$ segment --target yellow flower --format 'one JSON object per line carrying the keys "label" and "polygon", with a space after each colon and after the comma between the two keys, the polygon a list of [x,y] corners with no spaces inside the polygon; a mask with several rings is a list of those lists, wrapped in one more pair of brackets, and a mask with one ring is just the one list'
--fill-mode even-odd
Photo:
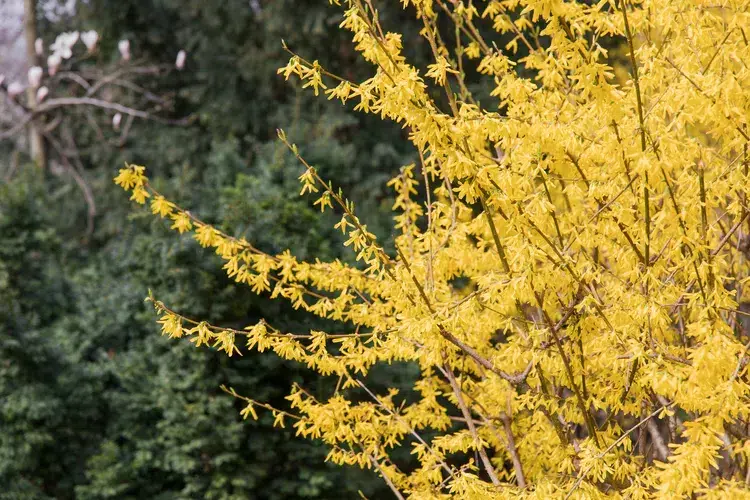
{"label": "yellow flower", "polygon": [[158,214],[161,218],[171,215],[173,209],[172,204],[163,197],[164,196],[155,196],[151,203],[151,210],[153,214]]}
{"label": "yellow flower", "polygon": [[146,167],[140,166],[132,165],[118,171],[118,175],[114,179],[115,183],[127,190],[129,190],[135,187],[143,185],[146,179],[144,173]]}
{"label": "yellow flower", "polygon": [[[728,0],[715,8],[690,0],[567,2],[547,0],[402,0],[422,24],[423,45],[435,62],[425,70],[408,62],[399,36],[382,29],[374,0],[341,0],[345,10],[341,28],[350,31],[355,49],[374,68],[369,78],[352,84],[295,55],[281,74],[298,76],[317,93],[324,75],[341,83],[326,96],[358,101],[354,109],[402,125],[419,161],[405,167],[387,184],[394,189],[392,226],[384,243],[366,228],[367,215],[315,171],[280,130],[279,138],[300,162],[302,193],[322,191],[313,204],[336,212],[336,224],[358,265],[339,260],[298,260],[290,250],[273,255],[196,221],[178,206],[156,198],[151,211],[170,216],[178,232],[194,230],[195,239],[221,256],[229,279],[340,326],[335,334],[315,331],[285,333],[263,321],[239,331],[201,323],[170,312],[160,320],[165,333],[178,338],[189,323],[195,344],[210,342],[230,355],[237,351],[234,334],[242,334],[247,350],[268,351],[338,380],[335,392],[319,398],[296,386],[287,397],[288,413],[246,398],[245,417],[261,407],[279,419],[293,419],[297,434],[330,444],[329,461],[376,469],[396,495],[420,498],[600,498],[747,497],[749,348],[741,317],[750,269],[746,246],[750,178],[747,153],[750,82],[746,1]],[[370,369],[406,362],[418,373],[409,395],[366,386]],[[122,170],[115,181],[143,200],[147,180],[138,166]],[[395,450],[411,445],[417,466],[402,470],[394,466]]]}
{"label": "yellow flower", "polygon": [[179,233],[183,233],[190,230],[192,227],[191,219],[186,213],[182,212],[177,213],[172,215],[173,223],[171,227],[172,229],[176,229]]}
{"label": "yellow flower", "polygon": [[199,224],[195,232],[195,238],[202,247],[216,246],[216,240],[219,236],[217,235],[216,231],[213,227],[203,224]]}
{"label": "yellow flower", "polygon": [[147,197],[151,197],[147,190],[140,186],[137,186],[133,191],[130,199],[135,201],[140,204],[144,204]]}

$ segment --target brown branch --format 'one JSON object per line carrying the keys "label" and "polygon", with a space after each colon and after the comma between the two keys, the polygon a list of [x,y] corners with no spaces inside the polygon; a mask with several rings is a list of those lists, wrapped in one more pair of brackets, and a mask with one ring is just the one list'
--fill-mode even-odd
{"label": "brown branch", "polygon": [[[559,336],[550,318],[544,309],[543,303],[543,299],[537,291],[534,291],[534,295],[544,318],[552,335],[561,358],[570,384],[576,397],[582,415],[590,436],[599,447],[599,441],[594,420],[587,408],[586,403],[575,379],[570,361],[563,347]],[[582,381],[584,380],[582,373]]]}
{"label": "brown branch", "polygon": [[68,106],[76,106],[83,105],[96,107],[122,113],[122,114],[166,124],[177,125],[187,125],[193,120],[192,116],[179,119],[169,119],[160,117],[146,111],[133,108],[117,103],[110,102],[105,100],[89,97],[64,97],[49,99],[36,108],[29,119],[38,114],[44,113],[56,108]]}
{"label": "brown branch", "polygon": [[458,383],[452,370],[449,366],[445,366],[444,371],[448,378],[450,384],[456,397],[457,403],[466,421],[467,426],[474,439],[480,457],[486,471],[494,486],[499,486],[500,482],[482,444],[470,413],[462,395],[462,390]]}
{"label": "brown branch", "polygon": [[500,417],[502,421],[508,442],[507,448],[514,466],[516,477],[519,487],[526,488],[526,482],[525,475],[523,471],[523,467],[516,446],[514,436],[512,430],[511,421],[507,413],[502,413]]}
{"label": "brown branch", "polygon": [[364,449],[363,445],[363,451],[368,457],[371,463],[377,470],[393,493],[398,500],[404,500],[403,496],[392,481],[384,472],[382,468],[376,458]]}
{"label": "brown branch", "polygon": [[85,97],[64,97],[50,99],[28,112],[11,128],[0,133],[0,140],[6,139],[15,135],[21,131],[29,122],[37,116],[58,108],[72,106],[89,106],[119,112],[125,115],[170,125],[188,125],[194,121],[195,117],[192,115],[178,119],[171,119],[160,117],[149,112],[137,109],[100,99]]}
{"label": "brown branch", "polygon": [[171,68],[171,66],[150,66],[148,67],[129,67],[120,69],[109,75],[104,76],[88,88],[86,97],[91,97],[101,88],[127,74],[152,75],[158,75],[162,69]]}
{"label": "brown branch", "polygon": [[649,419],[647,425],[647,429],[650,435],[655,448],[659,454],[660,461],[666,461],[667,457],[669,457],[670,453],[669,449],[666,445],[658,427],[653,419]]}

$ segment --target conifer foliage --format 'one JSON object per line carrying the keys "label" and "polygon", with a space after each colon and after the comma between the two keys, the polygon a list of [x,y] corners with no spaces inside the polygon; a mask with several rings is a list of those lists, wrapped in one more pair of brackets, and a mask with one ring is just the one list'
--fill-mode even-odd
{"label": "conifer foliage", "polygon": [[[355,48],[372,66],[372,77],[356,83],[329,72],[306,54],[295,54],[279,72],[328,97],[404,126],[418,159],[392,179],[395,241],[392,247],[379,242],[355,204],[305,160],[304,150],[279,130],[279,138],[300,163],[302,191],[321,210],[335,213],[359,264],[297,260],[293,251],[265,254],[250,241],[225,234],[165,198],[150,185],[143,166],[126,166],[114,180],[181,233],[192,232],[199,243],[223,257],[230,278],[322,318],[342,322],[349,333],[283,332],[265,320],[238,330],[212,325],[151,297],[165,334],[222,349],[231,357],[247,349],[273,352],[339,381],[335,391],[322,397],[293,385],[284,409],[225,388],[246,402],[245,417],[270,410],[279,426],[292,425],[300,436],[320,439],[330,447],[329,460],[376,470],[398,498],[466,498],[669,497],[702,494],[715,498],[750,494],[748,332],[745,327],[744,287],[748,280],[748,121],[750,117],[750,14],[744,1],[618,0],[567,3],[556,0],[404,0],[404,6],[423,24],[422,37],[434,56],[424,70],[405,59],[398,26],[382,26],[373,0],[333,0],[343,11],[342,29],[351,31]],[[366,375],[375,365],[403,361],[419,365],[420,375],[409,398],[395,390],[376,393],[367,386]],[[493,84],[492,101],[477,102],[466,76],[471,70]],[[621,82],[607,48],[621,42],[627,47],[629,76]],[[405,445],[418,460],[417,466],[403,466],[394,452]]]}

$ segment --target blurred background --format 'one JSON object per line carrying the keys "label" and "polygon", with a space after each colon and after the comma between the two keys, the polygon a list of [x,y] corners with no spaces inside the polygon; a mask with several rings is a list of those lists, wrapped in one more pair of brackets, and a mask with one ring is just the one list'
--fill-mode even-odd
{"label": "blurred background", "polygon": [[[231,234],[244,236],[271,253],[290,247],[299,258],[349,258],[329,216],[321,216],[308,200],[298,197],[300,168],[276,139],[276,127],[283,127],[311,163],[355,200],[369,227],[388,241],[392,196],[385,186],[388,178],[414,159],[399,126],[363,116],[300,88],[275,73],[289,59],[281,40],[299,54],[351,79],[364,78],[372,71],[354,54],[348,35],[337,29],[342,13],[326,1],[276,0],[0,0],[0,341],[0,499],[191,498],[234,499],[327,498],[387,497],[391,495],[374,473],[325,464],[326,448],[318,443],[295,438],[293,429],[272,430],[272,416],[262,413],[259,421],[241,421],[238,402],[218,389],[224,383],[249,396],[279,406],[294,381],[324,396],[335,384],[270,356],[249,353],[234,357],[160,337],[152,307],[144,302],[149,290],[176,310],[225,326],[242,327],[264,317],[283,330],[336,329],[226,279],[219,259],[130,201],[111,181],[125,162],[145,165],[155,187],[169,198]],[[371,388],[399,385],[413,376],[413,367],[371,373]],[[395,3],[381,15],[384,22],[399,22],[409,32],[410,17]],[[411,54],[418,58],[424,46],[404,40]]]}

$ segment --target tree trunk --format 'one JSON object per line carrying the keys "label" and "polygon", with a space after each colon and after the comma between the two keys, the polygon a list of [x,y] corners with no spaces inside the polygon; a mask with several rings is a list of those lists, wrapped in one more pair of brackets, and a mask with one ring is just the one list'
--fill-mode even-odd
{"label": "tree trunk", "polygon": [[[37,38],[36,21],[36,0],[24,0],[24,30],[26,46],[28,67],[41,65],[35,49],[35,42]],[[31,158],[38,167],[46,169],[46,150],[43,136],[41,132],[42,123],[37,119],[29,121],[29,141]],[[28,106],[32,112],[37,107],[36,89],[29,87],[27,90],[27,98]]]}

